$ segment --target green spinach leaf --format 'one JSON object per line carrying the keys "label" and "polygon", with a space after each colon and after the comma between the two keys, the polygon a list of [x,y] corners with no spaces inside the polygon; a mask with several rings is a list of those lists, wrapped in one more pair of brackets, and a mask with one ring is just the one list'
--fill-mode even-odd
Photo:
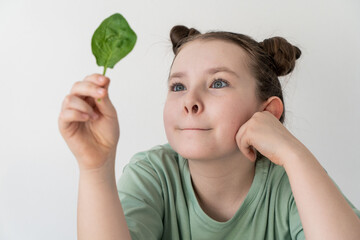
{"label": "green spinach leaf", "polygon": [[105,75],[107,68],[113,68],[115,64],[127,55],[134,47],[137,39],[137,35],[130,27],[128,23],[124,17],[120,13],[116,13],[105,19],[95,31],[93,35],[91,43],[92,51],[95,57],[98,66],[104,66],[103,76]]}

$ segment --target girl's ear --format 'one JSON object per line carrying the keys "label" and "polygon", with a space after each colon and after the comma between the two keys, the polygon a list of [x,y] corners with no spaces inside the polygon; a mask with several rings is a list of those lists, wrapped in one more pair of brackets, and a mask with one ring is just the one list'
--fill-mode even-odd
{"label": "girl's ear", "polygon": [[262,104],[262,107],[263,111],[267,111],[271,113],[279,120],[283,112],[283,104],[280,98],[275,96],[272,96],[266,101]]}

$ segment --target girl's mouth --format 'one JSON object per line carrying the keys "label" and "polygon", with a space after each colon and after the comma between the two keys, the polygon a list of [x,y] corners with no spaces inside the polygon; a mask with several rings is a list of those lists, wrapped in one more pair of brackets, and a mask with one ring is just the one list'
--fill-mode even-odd
{"label": "girl's mouth", "polygon": [[192,127],[188,128],[180,128],[180,130],[191,131],[208,131],[212,129],[208,128],[195,128]]}

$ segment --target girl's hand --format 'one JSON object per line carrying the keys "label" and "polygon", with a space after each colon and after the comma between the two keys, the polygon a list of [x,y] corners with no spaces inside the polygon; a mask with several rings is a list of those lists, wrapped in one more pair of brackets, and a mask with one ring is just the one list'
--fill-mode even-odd
{"label": "girl's hand", "polygon": [[[69,95],[66,96],[63,102],[61,112],[58,119],[59,129],[68,146],[78,161],[80,169],[92,170],[101,168],[109,158],[115,159],[116,148],[119,137],[119,126],[116,111],[109,98],[107,89],[108,90],[110,79],[99,74],[92,74],[81,81],[74,84]],[[102,92],[97,91],[102,89]]]}
{"label": "girl's hand", "polygon": [[304,146],[293,136],[273,114],[267,111],[257,112],[244,124],[240,128],[236,135],[236,142],[241,152],[252,161],[256,161],[256,153],[255,149],[274,163],[278,165],[284,166],[286,159],[288,159],[291,153],[298,150],[302,151]]}

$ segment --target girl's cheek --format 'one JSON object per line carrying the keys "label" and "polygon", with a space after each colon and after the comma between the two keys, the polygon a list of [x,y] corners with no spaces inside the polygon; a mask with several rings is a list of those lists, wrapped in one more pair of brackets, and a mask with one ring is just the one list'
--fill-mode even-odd
{"label": "girl's cheek", "polygon": [[170,103],[172,102],[166,101],[163,112],[163,116],[164,122],[165,127],[168,127],[169,123],[170,125],[173,119],[174,119],[174,115],[176,115],[174,111],[175,110],[175,106],[174,106]]}

